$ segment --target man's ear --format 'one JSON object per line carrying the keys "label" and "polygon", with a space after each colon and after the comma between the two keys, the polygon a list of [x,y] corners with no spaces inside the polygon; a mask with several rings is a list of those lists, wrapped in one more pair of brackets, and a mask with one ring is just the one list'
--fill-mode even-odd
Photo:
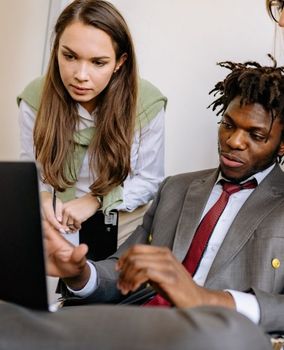
{"label": "man's ear", "polygon": [[117,72],[127,59],[127,53],[124,53],[124,55],[123,53],[117,61],[116,64],[114,71],[114,73]]}
{"label": "man's ear", "polygon": [[282,140],[279,147],[278,152],[278,156],[283,156],[284,154],[284,140]]}

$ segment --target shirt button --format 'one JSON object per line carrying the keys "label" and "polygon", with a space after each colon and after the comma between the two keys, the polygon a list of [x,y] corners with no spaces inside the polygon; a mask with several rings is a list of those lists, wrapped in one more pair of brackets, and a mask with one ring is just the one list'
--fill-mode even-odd
{"label": "shirt button", "polygon": [[280,265],[280,260],[276,258],[275,258],[273,259],[272,259],[271,263],[273,268],[276,269],[278,269],[279,268],[281,264]]}

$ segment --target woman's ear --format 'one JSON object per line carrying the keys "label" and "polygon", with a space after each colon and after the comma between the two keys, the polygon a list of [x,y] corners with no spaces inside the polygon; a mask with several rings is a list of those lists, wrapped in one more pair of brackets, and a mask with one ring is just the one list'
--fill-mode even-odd
{"label": "woman's ear", "polygon": [[114,68],[114,73],[116,73],[121,67],[127,59],[127,54],[125,53],[123,54],[122,54],[116,63],[115,70]]}

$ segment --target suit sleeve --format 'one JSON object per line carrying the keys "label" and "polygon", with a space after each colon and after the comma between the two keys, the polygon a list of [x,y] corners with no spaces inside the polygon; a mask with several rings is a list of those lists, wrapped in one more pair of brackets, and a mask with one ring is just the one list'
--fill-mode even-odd
{"label": "suit sleeve", "polygon": [[[97,303],[102,302],[117,303],[121,301],[125,298],[117,288],[117,284],[118,274],[115,270],[115,265],[120,256],[128,249],[135,244],[150,244],[151,231],[152,225],[156,210],[159,204],[160,196],[167,178],[161,185],[159,190],[151,206],[144,216],[143,224],[137,227],[133,234],[123,243],[115,254],[106,259],[101,261],[93,262],[97,272],[97,281],[98,287],[93,293],[84,299],[87,302],[93,302]],[[64,297],[67,298],[71,296],[64,283],[61,283],[60,289]]]}
{"label": "suit sleeve", "polygon": [[260,323],[266,332],[279,332],[283,333],[282,325],[284,324],[284,295],[268,293],[257,289],[252,289],[255,295],[260,306]]}

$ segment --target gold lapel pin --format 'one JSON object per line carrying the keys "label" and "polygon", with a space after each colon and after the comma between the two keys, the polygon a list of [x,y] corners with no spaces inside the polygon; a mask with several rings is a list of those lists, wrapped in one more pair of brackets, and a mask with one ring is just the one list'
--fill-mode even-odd
{"label": "gold lapel pin", "polygon": [[281,264],[279,259],[275,258],[273,259],[272,259],[271,263],[273,268],[276,269],[278,269],[279,268]]}

